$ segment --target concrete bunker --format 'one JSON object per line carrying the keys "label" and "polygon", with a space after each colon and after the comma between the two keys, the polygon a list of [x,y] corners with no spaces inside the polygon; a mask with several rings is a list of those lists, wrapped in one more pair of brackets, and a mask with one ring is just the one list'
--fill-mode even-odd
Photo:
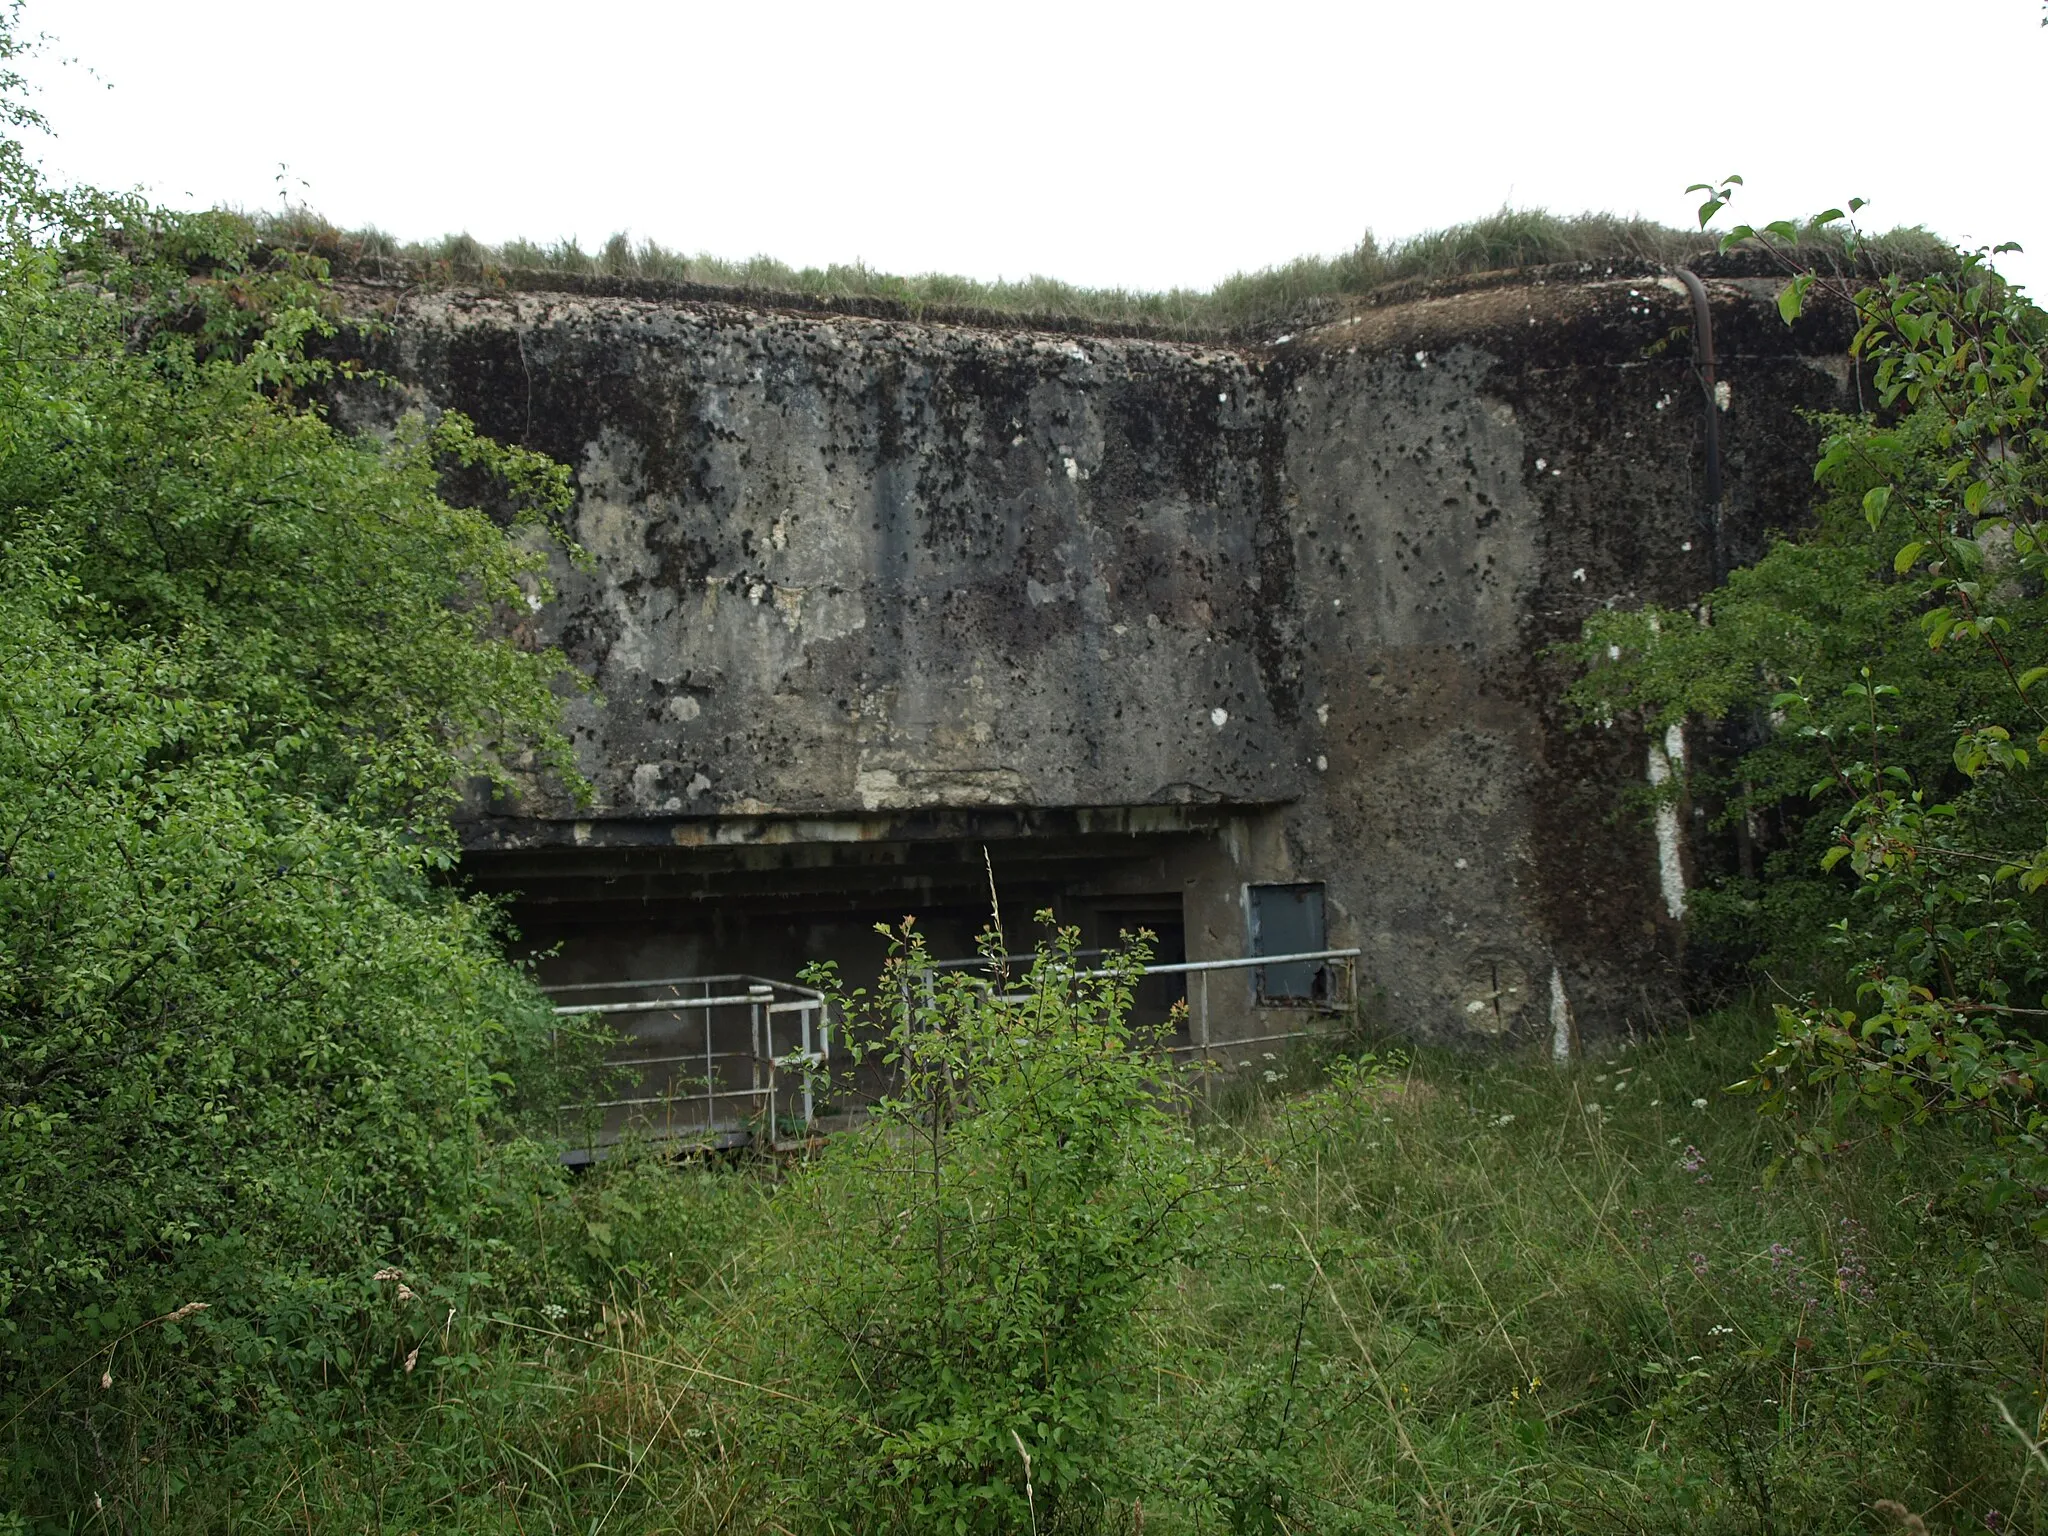
{"label": "concrete bunker", "polygon": [[[460,408],[491,433],[570,463],[579,489],[571,530],[593,563],[556,562],[559,599],[531,620],[599,689],[567,707],[594,801],[579,806],[536,776],[467,808],[464,864],[483,888],[504,892],[554,984],[733,974],[791,982],[810,960],[871,969],[881,947],[872,925],[916,913],[940,952],[967,955],[987,913],[991,866],[1012,932],[1046,906],[1098,945],[1141,923],[1186,964],[1252,959],[1259,935],[1319,913],[1326,948],[1356,951],[1356,994],[1388,1027],[1435,1039],[1547,1045],[1674,1017],[1688,998],[1682,907],[1669,892],[1713,852],[1689,806],[1654,825],[1619,799],[1651,761],[1690,771],[1635,724],[1576,729],[1557,702],[1569,671],[1554,650],[1602,603],[1688,604],[1807,510],[1816,412],[1853,399],[1841,316],[1779,322],[1769,280],[1707,272],[1719,352],[1721,517],[1703,521],[1706,407],[1690,363],[1691,296],[1668,275],[1606,267],[1495,275],[1361,303],[1270,344],[1210,344],[718,302],[591,282],[577,291],[350,291],[391,321],[359,346],[404,388],[343,396],[339,416],[373,430],[404,406]],[[1216,1041],[1256,1041],[1288,1006],[1317,1005],[1315,976],[1274,967],[1261,998],[1249,973],[1216,1006]]]}

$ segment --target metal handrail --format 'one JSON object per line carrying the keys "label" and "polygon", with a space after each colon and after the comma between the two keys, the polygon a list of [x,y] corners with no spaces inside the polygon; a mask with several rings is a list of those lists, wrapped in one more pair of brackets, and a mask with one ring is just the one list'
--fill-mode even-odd
{"label": "metal handrail", "polygon": [[[693,986],[705,988],[703,995],[610,1002],[558,1004],[553,1010],[559,1018],[704,1013],[704,1050],[617,1059],[619,1067],[654,1067],[701,1061],[704,1066],[704,1091],[622,1097],[563,1109],[631,1109],[655,1105],[702,1104],[704,1132],[716,1132],[718,1103],[737,1099],[765,1103],[772,1124],[778,1090],[778,1068],[801,1069],[803,1122],[807,1131],[815,1124],[814,1081],[817,1069],[830,1059],[830,1015],[827,997],[815,989],[740,973],[696,977],[670,977],[640,981],[558,984],[541,989],[553,997],[568,993]],[[1306,1028],[1215,1042],[1210,1036],[1207,976],[1214,972],[1318,962],[1342,962],[1352,1002],[1356,996],[1356,964],[1363,952],[1356,947],[1147,965],[1138,974],[1197,976],[1188,1044],[1165,1047],[1168,1055],[1304,1039],[1315,1032]],[[714,1049],[710,1009],[747,1006],[752,1014],[752,1044],[746,1051]],[[773,1052],[772,1017],[798,1014],[804,1031],[801,1049],[778,1056]],[[742,1059],[754,1064],[754,1083],[744,1088],[718,1088],[715,1063]],[[1036,964],[1036,955],[935,962],[919,969],[924,973],[1011,964]],[[1126,974],[1115,968],[1095,967],[1064,973],[1075,980]],[[746,992],[711,992],[712,985],[747,984]],[[1029,1000],[1030,993],[998,995],[1005,1002]]]}
{"label": "metal handrail", "polygon": [[539,990],[551,996],[580,991],[612,991],[669,986],[703,986],[711,983],[742,982],[797,994],[803,997],[822,1000],[824,995],[821,991],[793,983],[746,973],[723,973],[700,976],[668,977],[606,982],[565,982],[542,986]]}
{"label": "metal handrail", "polygon": [[[1362,957],[1362,949],[1353,947],[1284,954],[1246,956],[1215,960],[1149,965],[1141,968],[1140,975],[1194,975],[1200,978],[1189,1021],[1190,1042],[1164,1048],[1168,1056],[1193,1052],[1205,1057],[1218,1046],[1231,1048],[1306,1039],[1316,1031],[1302,1029],[1216,1041],[1210,1033],[1207,976],[1212,972],[1318,961],[1353,962],[1347,968],[1351,1003],[1356,1001],[1356,961]],[[1111,969],[1093,969],[1070,973],[1075,980],[1122,974]],[[996,999],[1007,1004],[1032,1001],[1032,993],[1001,993]],[[942,962],[928,969],[959,969],[975,961]],[[1035,962],[1036,957],[1005,957],[981,963],[992,967],[1016,959]],[[1209,1082],[1205,1068],[1203,1083],[1205,1097]]]}
{"label": "metal handrail", "polygon": [[[807,1132],[816,1120],[814,1074],[830,1057],[830,1012],[827,998],[817,990],[738,972],[696,977],[666,977],[635,981],[559,983],[541,989],[556,998],[566,993],[702,987],[701,995],[604,1002],[557,1004],[552,1011],[559,1018],[702,1013],[704,1049],[649,1055],[618,1055],[612,1063],[623,1068],[672,1067],[686,1062],[703,1064],[702,1091],[618,1097],[563,1108],[605,1110],[694,1103],[703,1106],[703,1130],[709,1134],[718,1130],[718,1103],[723,1100],[748,1099],[767,1109],[772,1137],[782,1069],[800,1071],[802,1120]],[[743,1006],[749,1010],[751,1039],[747,1050],[715,1048],[712,1009]],[[798,1049],[777,1054],[773,1034],[775,1017],[797,1014],[802,1036]],[[744,1088],[719,1088],[717,1063],[744,1060],[752,1065],[752,1082]],[[713,992],[712,987],[746,983],[746,992]]]}
{"label": "metal handrail", "polygon": [[[966,969],[997,964],[1027,967],[1038,959],[1034,953],[1006,955],[992,958],[979,956],[929,962],[919,970],[944,971]],[[1110,952],[1100,947],[1073,951],[1075,958],[1087,958],[1100,956]]]}
{"label": "metal handrail", "polygon": [[[1139,972],[1144,975],[1171,974],[1250,968],[1320,960],[1361,958],[1362,950],[1356,947],[1281,954],[1248,956],[1196,962],[1182,962],[1143,966]],[[931,970],[960,969],[980,965],[992,966],[1017,961],[1028,964],[1035,961],[1037,956],[1000,956],[993,960],[967,959],[937,962],[921,969]],[[1100,968],[1072,973],[1078,978],[1092,978],[1122,974],[1114,969]]]}

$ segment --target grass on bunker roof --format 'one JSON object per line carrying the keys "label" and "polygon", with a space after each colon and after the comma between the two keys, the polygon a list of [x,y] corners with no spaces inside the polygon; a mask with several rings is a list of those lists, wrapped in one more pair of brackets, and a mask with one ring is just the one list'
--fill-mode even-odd
{"label": "grass on bunker roof", "polygon": [[[1310,321],[1344,303],[1405,285],[1492,272],[1574,263],[1656,266],[1712,260],[1718,243],[1708,234],[1605,213],[1562,216],[1543,211],[1503,208],[1492,215],[1382,246],[1369,232],[1354,248],[1337,256],[1310,256],[1225,279],[1212,288],[1159,291],[1081,287],[1043,276],[993,283],[939,273],[892,275],[858,263],[796,268],[766,255],[740,260],[684,253],[617,233],[594,253],[570,240],[544,244],[521,239],[492,247],[461,233],[428,243],[404,243],[374,228],[341,231],[305,208],[251,217],[258,234],[274,242],[304,246],[332,260],[338,273],[456,286],[501,283],[543,288],[548,280],[608,280],[734,292],[758,299],[792,295],[818,307],[882,305],[909,318],[952,316],[1099,326],[1194,338],[1266,339],[1271,328]],[[1931,232],[1914,226],[1867,238],[1860,265],[1870,271],[1931,269],[1953,256],[1952,247]],[[1810,229],[1803,244],[1821,260],[1841,251],[1839,236]]]}
{"label": "grass on bunker roof", "polygon": [[[1874,1142],[1844,1149],[1820,1174],[1767,1176],[1780,1126],[1723,1092],[1768,1041],[1768,1022],[1738,1010],[1647,1043],[1608,1042],[1565,1071],[1536,1056],[1419,1054],[1364,1090],[1329,1085],[1312,1059],[1254,1059],[1207,1128],[1270,1170],[1213,1251],[1175,1276],[1148,1310],[1143,1393],[1172,1457],[1237,1459],[1236,1516],[1207,1495],[1103,1509],[1089,1529],[1120,1532],[1805,1532],[1889,1529],[1879,1501],[1894,1501],[1938,1532],[2044,1530],[2043,1479],[2000,1412],[2031,1429],[2045,1403],[2038,1255],[2007,1250],[1961,1192],[1966,1146],[1934,1130],[1893,1148]],[[117,1507],[148,1512],[151,1529],[769,1532],[811,1529],[786,1470],[761,1459],[747,1426],[762,1400],[718,1383],[774,1380],[778,1359],[750,1322],[766,1271],[805,1262],[800,1236],[776,1225],[770,1180],[744,1170],[684,1172],[651,1162],[600,1169],[577,1193],[612,1253],[633,1255],[600,1313],[501,1336],[476,1359],[435,1363],[430,1397],[339,1439],[296,1434],[137,1465]]]}

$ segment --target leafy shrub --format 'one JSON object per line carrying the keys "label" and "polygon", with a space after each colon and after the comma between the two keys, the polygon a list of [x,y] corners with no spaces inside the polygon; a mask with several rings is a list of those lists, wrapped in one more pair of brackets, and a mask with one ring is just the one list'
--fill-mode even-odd
{"label": "leafy shrub", "polygon": [[[1767,942],[1763,959],[1825,964],[1828,986],[1795,974],[1795,1000],[1780,1008],[1782,1039],[1752,1084],[1773,1108],[1812,1118],[1794,1148],[1806,1160],[1825,1156],[1865,1117],[1890,1134],[1941,1115],[1973,1120],[1989,1144],[1973,1181],[1980,1196],[2048,1234],[2048,1116],[2040,1095],[2048,1080],[2048,861],[2041,774],[2048,761],[2048,597],[2048,316],[1974,252],[1918,279],[1892,275],[1866,287],[1801,265],[1791,245],[1801,230],[1784,223],[1730,231],[1727,242],[1760,242],[1787,260],[1781,311],[1793,321],[1814,294],[1828,292],[1860,322],[1852,351],[1870,368],[1875,410],[1833,420],[1815,475],[1824,492],[1818,518],[1710,595],[1700,614],[1603,613],[1587,626],[1579,702],[1595,715],[1640,708],[1658,727],[1687,715],[1738,722],[1752,741],[1723,779],[1731,819],[1776,814],[1786,827],[1765,882],[1724,885],[1717,912]],[[1732,193],[1723,184],[1701,210],[1711,220]]]}
{"label": "leafy shrub", "polygon": [[0,889],[0,1422],[18,1443],[9,1468],[57,1467],[92,1484],[110,1463],[184,1427],[306,1420],[332,1428],[436,1358],[459,1359],[475,1307],[529,1261],[506,1236],[561,1179],[553,1158],[512,1132],[512,1099],[551,1072],[551,1012],[527,978],[502,959],[497,911],[452,889],[451,802],[461,782],[531,765],[572,772],[556,722],[559,658],[521,646],[517,625],[546,594],[536,557],[482,511],[449,505],[439,488],[454,466],[495,478],[518,522],[546,529],[567,503],[561,468],[477,438],[459,418],[408,422],[387,442],[344,438],[308,402],[331,375],[307,352],[332,307],[317,263],[255,252],[232,220],[165,214],[130,200],[49,192],[10,144],[0,145]]}
{"label": "leafy shrub", "polygon": [[790,1461],[833,1524],[870,1527],[893,1518],[920,1529],[1010,1531],[1074,1521],[1106,1499],[1142,1490],[1163,1457],[1144,1368],[1140,1319],[1168,1272],[1192,1253],[1225,1199],[1226,1169],[1196,1146],[1153,1032],[1129,1023],[1130,998],[1146,953],[1137,947],[1090,971],[1076,960],[1077,933],[1063,928],[1039,948],[1027,975],[995,981],[929,970],[922,938],[906,924],[876,991],[842,995],[856,1041],[894,1077],[864,1128],[834,1138],[778,1200],[778,1231],[802,1261],[780,1277],[768,1306],[768,1334],[787,1370],[783,1388],[807,1405],[777,1418]]}

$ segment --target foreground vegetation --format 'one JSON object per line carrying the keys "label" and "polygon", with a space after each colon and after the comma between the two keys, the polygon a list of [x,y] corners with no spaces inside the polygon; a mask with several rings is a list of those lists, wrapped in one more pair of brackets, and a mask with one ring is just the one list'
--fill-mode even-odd
{"label": "foreground vegetation", "polygon": [[[1261,1062],[1200,1130],[1200,1154],[1239,1170],[1244,1187],[1130,1317],[1136,1346],[1123,1434],[1107,1448],[1130,1486],[1085,1512],[1096,1530],[1833,1531],[1888,1528],[1885,1499],[1948,1531],[2048,1529],[2042,1466],[2026,1445],[2047,1402],[2037,1258],[1955,1194],[1965,1143],[1921,1138],[1907,1156],[1874,1140],[1848,1149],[1820,1175],[1767,1178],[1785,1134],[1721,1091],[1770,1041],[1765,1020],[1742,1011],[1702,1019],[1690,1036],[1627,1044],[1562,1073],[1539,1061],[1424,1057],[1359,1065]],[[332,1423],[286,1414],[245,1439],[156,1440],[132,1402],[108,1400],[81,1425],[79,1463],[13,1495],[24,1514],[133,1530],[796,1531],[816,1529],[821,1487],[849,1464],[808,1459],[799,1435],[818,1378],[778,1326],[781,1294],[835,1274],[801,1186],[763,1166],[673,1166],[642,1158],[604,1168],[533,1215],[555,1302],[505,1315],[456,1344],[431,1343],[405,1393]],[[399,1317],[416,1307],[387,1282],[383,1305]],[[861,1529],[893,1528],[881,1500]]]}
{"label": "foreground vegetation", "polygon": [[[1760,868],[1731,870],[1701,901],[1695,929],[1720,937],[1780,987],[1779,1041],[1749,1085],[1773,1109],[1820,1090],[1835,1118],[1797,1149],[1817,1161],[1853,1126],[1909,1133],[1941,1117],[1973,1121],[1996,1145],[1968,1171],[1975,1193],[2048,1239],[2048,782],[2048,352],[2048,314],[1974,252],[1919,280],[1893,275],[1866,287],[1805,265],[1795,249],[1798,227],[1734,227],[1723,243],[1764,247],[1788,274],[1778,303],[1789,321],[1815,291],[1832,292],[1861,322],[1851,349],[1870,376],[1873,410],[1826,419],[1816,516],[1705,598],[1696,611],[1604,612],[1587,624],[1576,698],[1590,719],[1681,729],[1689,719],[1719,727],[1718,762],[1665,794],[1697,793],[1762,853]],[[1702,224],[1717,218],[1740,184],[1703,185]],[[1821,218],[1856,239],[1842,209]]]}
{"label": "foreground vegetation", "polygon": [[[386,441],[344,437],[310,404],[330,375],[307,354],[333,309],[318,266],[290,253],[256,251],[234,219],[167,216],[132,200],[54,191],[0,138],[0,1166],[0,1413],[10,1493],[50,1477],[59,1487],[161,1435],[238,1435],[294,1419],[333,1424],[363,1397],[368,1359],[426,1347],[427,1329],[383,1310],[379,1269],[433,1265],[436,1283],[414,1293],[457,1321],[516,1286],[526,1254],[503,1235],[563,1178],[551,1149],[522,1134],[520,1094],[546,1094],[558,1039],[546,1001],[503,956],[496,910],[449,887],[454,793],[524,762],[574,774],[558,724],[557,658],[518,643],[513,621],[546,594],[538,554],[569,494],[564,470],[476,437],[459,418],[409,419]],[[456,470],[491,488],[513,529],[440,493]],[[0,66],[0,122],[23,125],[13,77]]]}

